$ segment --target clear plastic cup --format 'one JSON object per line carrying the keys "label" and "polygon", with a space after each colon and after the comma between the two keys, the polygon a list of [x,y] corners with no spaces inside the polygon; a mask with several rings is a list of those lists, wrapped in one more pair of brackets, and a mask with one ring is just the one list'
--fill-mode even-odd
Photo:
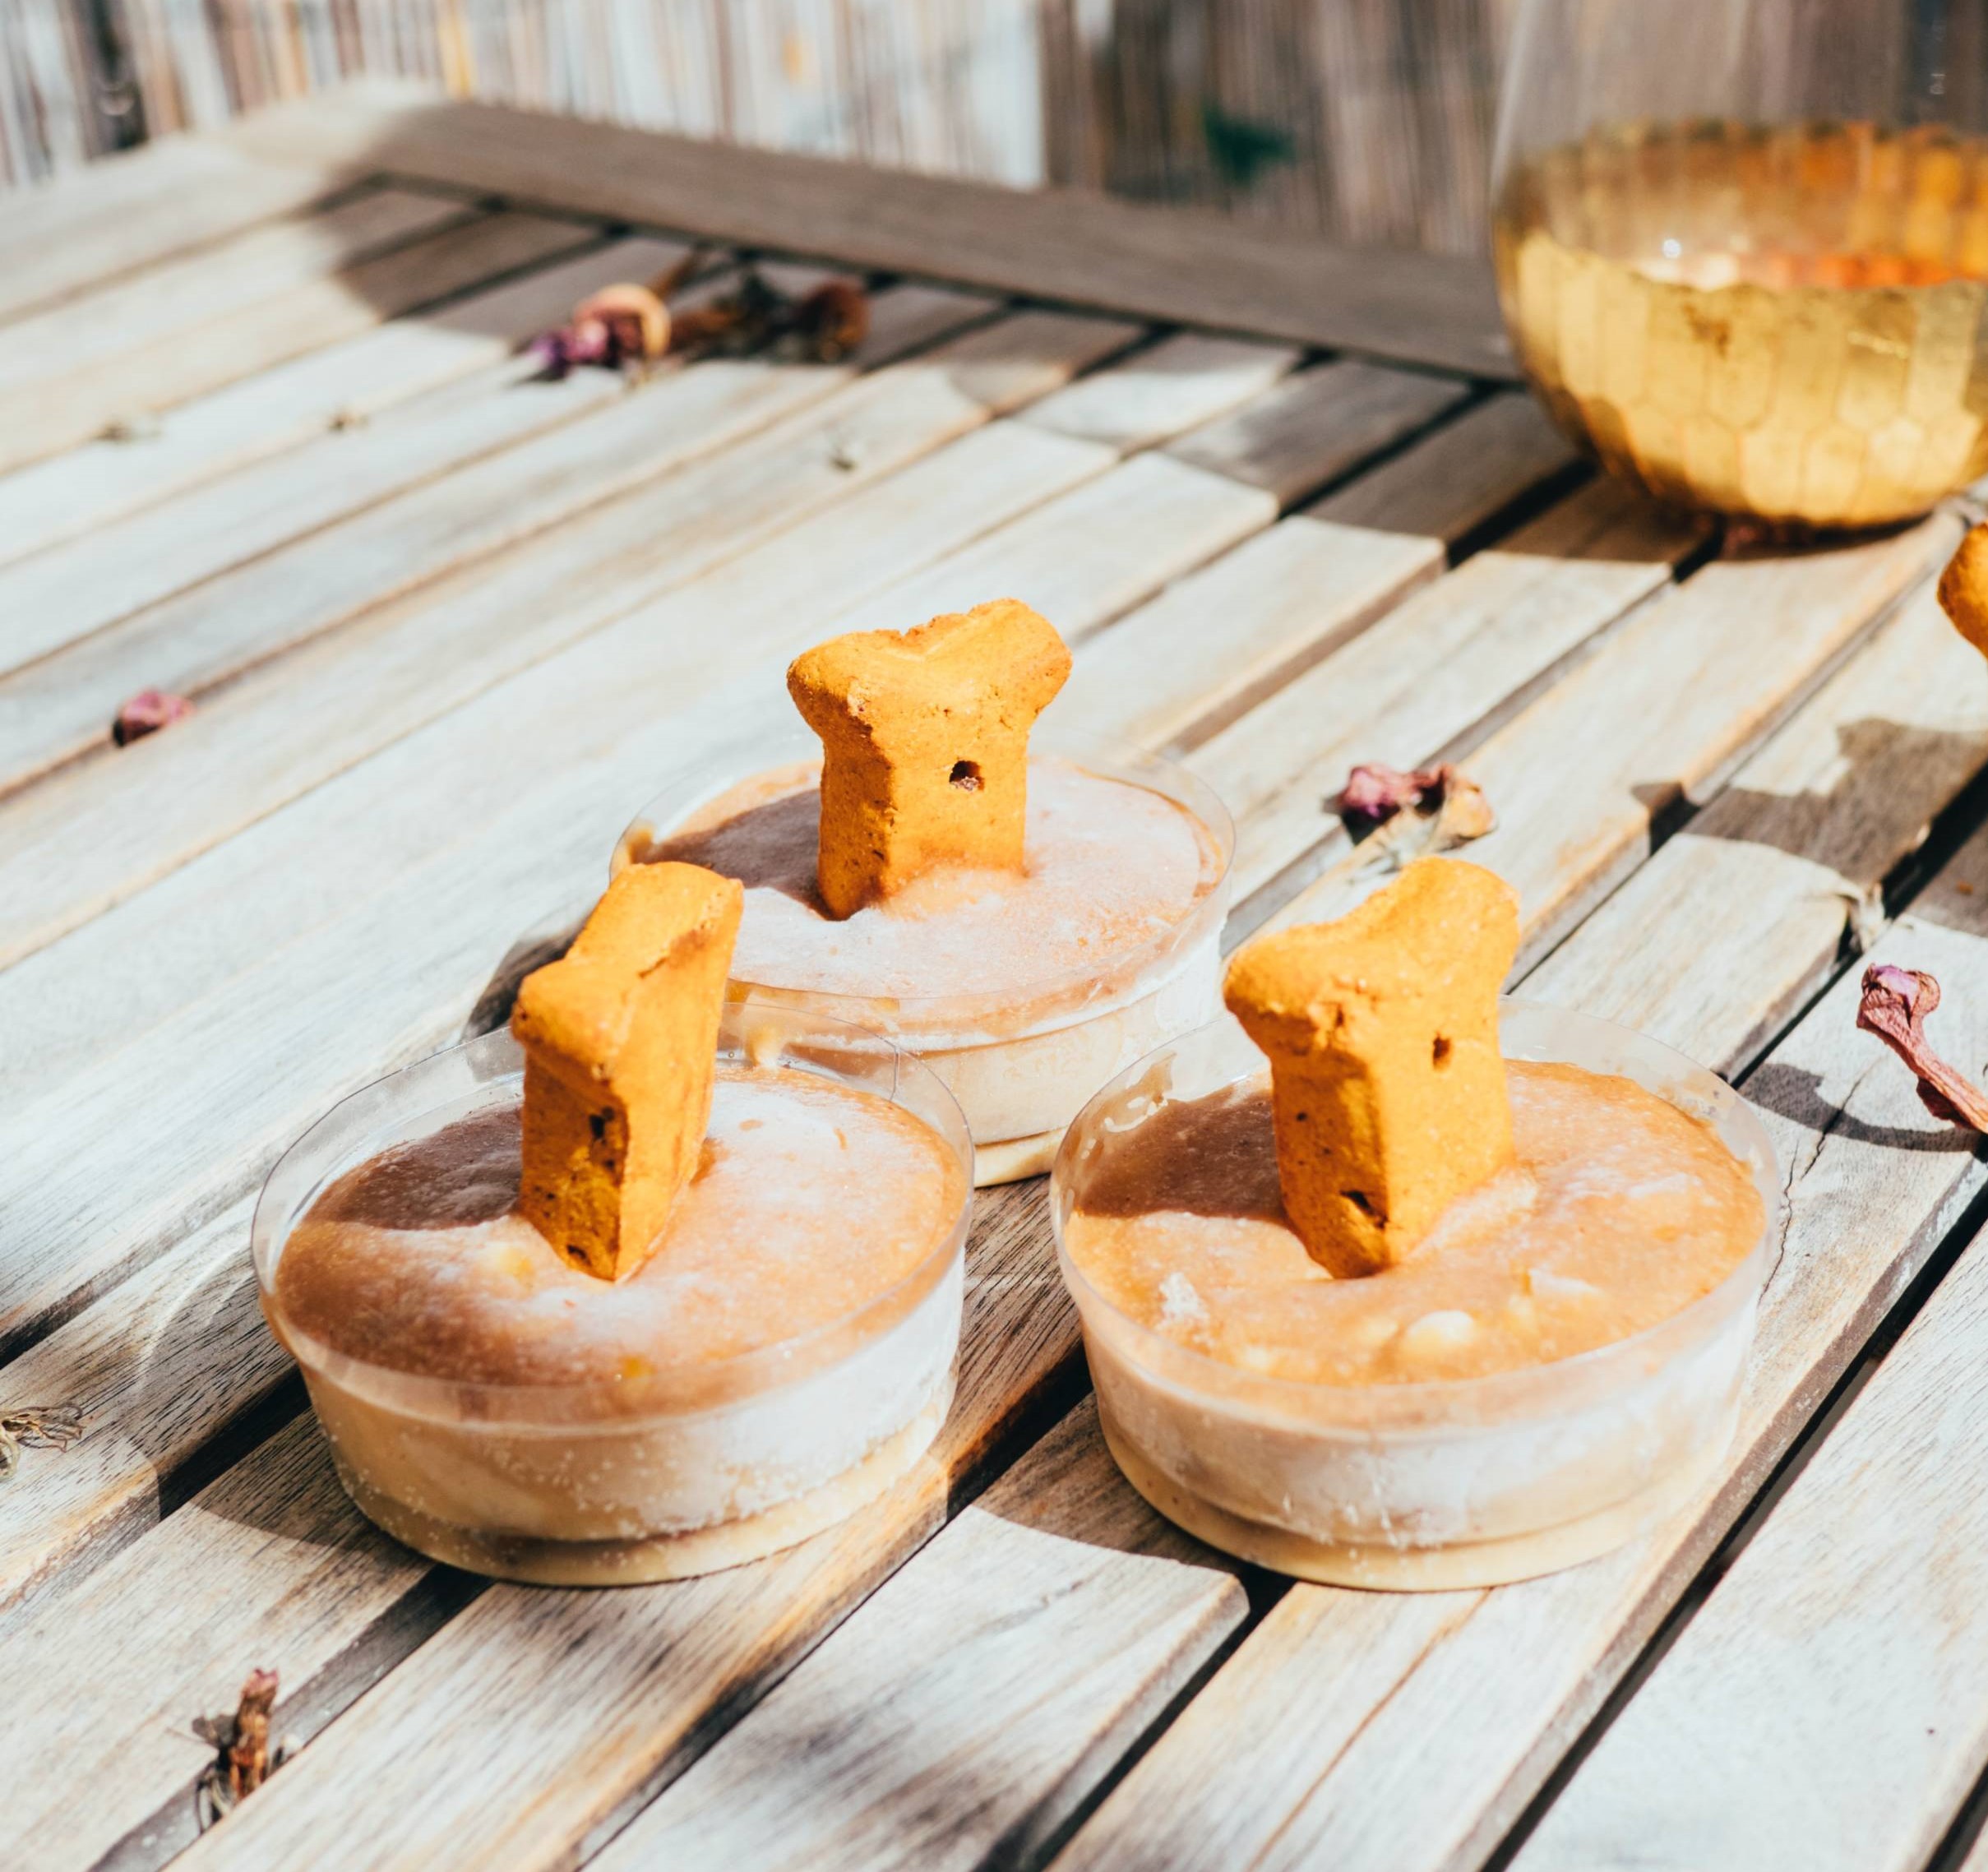
{"label": "clear plastic cup", "polygon": [[1066,1223],[1083,1200],[1103,1135],[1136,1127],[1164,1104],[1268,1079],[1264,1059],[1232,1020],[1204,1028],[1142,1061],[1098,1093],[1071,1126],[1053,1167],[1052,1204],[1062,1276],[1077,1305],[1106,1439],[1126,1477],[1157,1509],[1210,1545],[1300,1578],[1358,1587],[1436,1590],[1489,1585],[1556,1570],[1612,1550],[1672,1512],[1702,1486],[1731,1440],[1759,1297],[1786,1226],[1782,1183],[1765,1127],[1736,1092],[1676,1052],[1620,1025],[1557,1007],[1508,1000],[1502,1008],[1502,1047],[1508,1059],[1563,1062],[1630,1079],[1708,1125],[1751,1174],[1764,1208],[1760,1238],[1720,1285],[1666,1321],[1577,1357],[1471,1380],[1341,1386],[1259,1375],[1182,1345],[1131,1320],[1089,1283],[1064,1246]]}
{"label": "clear plastic cup", "polygon": [[728,1359],[664,1367],[644,1378],[571,1385],[467,1383],[400,1371],[341,1354],[285,1320],[275,1296],[275,1273],[292,1232],[330,1183],[381,1152],[472,1115],[521,1102],[523,1053],[502,1030],[428,1058],[349,1096],[300,1137],[270,1172],[252,1221],[252,1251],[265,1317],[299,1366],[343,1483],[361,1510],[395,1538],[435,1559],[491,1577],[566,1585],[622,1583],[688,1576],[736,1565],[793,1544],[848,1516],[906,1475],[927,1449],[950,1403],[961,1319],[972,1146],[956,1102],[936,1078],[878,1033],[862,1033],[807,1011],[747,998],[728,1006],[720,1031],[720,1063],[792,1066],[891,1099],[936,1131],[962,1172],[960,1204],[949,1232],[915,1270],[844,1318]]}
{"label": "clear plastic cup", "polygon": [[[959,1099],[976,1144],[976,1182],[984,1186],[1038,1174],[1048,1168],[1066,1126],[1098,1087],[1135,1059],[1204,1022],[1219,1008],[1220,934],[1227,908],[1234,838],[1232,822],[1218,797],[1179,765],[1126,744],[1043,730],[1035,736],[1031,760],[1066,760],[1092,773],[1144,788],[1182,806],[1205,828],[1217,857],[1217,877],[1177,923],[1112,958],[1108,969],[1070,968],[998,993],[978,992],[963,982],[960,992],[922,998],[786,987],[761,970],[734,981],[733,990],[886,1032],[931,1068]],[[654,848],[741,783],[769,772],[820,770],[820,743],[808,730],[760,738],[747,757],[700,764],[666,786],[633,820],[616,845],[611,871],[646,859]]]}

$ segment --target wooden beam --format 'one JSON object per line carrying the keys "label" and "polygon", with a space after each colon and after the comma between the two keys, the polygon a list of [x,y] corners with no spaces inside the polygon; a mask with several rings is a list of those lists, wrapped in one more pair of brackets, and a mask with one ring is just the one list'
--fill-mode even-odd
{"label": "wooden beam", "polygon": [[1198,211],[1156,209],[1076,192],[1026,192],[451,100],[416,87],[372,82],[256,113],[224,134],[230,146],[264,159],[362,168],[657,228],[754,243],[1178,322],[1299,341],[1491,377],[1514,378],[1486,266],[1414,251],[1337,247],[1280,229]]}

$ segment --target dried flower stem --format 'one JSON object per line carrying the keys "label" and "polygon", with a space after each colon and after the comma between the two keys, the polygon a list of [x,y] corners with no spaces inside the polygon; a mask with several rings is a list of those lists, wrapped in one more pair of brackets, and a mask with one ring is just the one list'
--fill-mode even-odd
{"label": "dried flower stem", "polygon": [[1445,853],[1485,835],[1496,828],[1496,819],[1484,793],[1474,781],[1451,765],[1407,774],[1375,764],[1355,767],[1336,804],[1351,830],[1366,823],[1375,828],[1320,875],[1315,883],[1351,882],[1370,873],[1386,874],[1399,869],[1415,858]]}
{"label": "dried flower stem", "polygon": [[80,1408],[71,1405],[40,1407],[20,1407],[0,1412],[0,1483],[10,1480],[18,1470],[22,1450],[30,1448],[65,1450],[83,1434],[83,1417]]}
{"label": "dried flower stem", "polygon": [[196,1731],[217,1749],[216,1759],[204,1773],[196,1787],[196,1813],[201,1829],[229,1812],[258,1788],[283,1761],[284,1750],[270,1750],[270,1719],[279,1689],[278,1673],[261,1668],[252,1671],[242,1687],[236,1710],[230,1715],[201,1719],[195,1726]]}
{"label": "dried flower stem", "polygon": [[1924,1033],[1924,1021],[1939,1005],[1942,992],[1935,978],[1927,973],[1875,964],[1865,970],[1856,1021],[1859,1028],[1879,1037],[1916,1075],[1919,1098],[1934,1117],[1988,1134],[1988,1098],[1932,1051]]}

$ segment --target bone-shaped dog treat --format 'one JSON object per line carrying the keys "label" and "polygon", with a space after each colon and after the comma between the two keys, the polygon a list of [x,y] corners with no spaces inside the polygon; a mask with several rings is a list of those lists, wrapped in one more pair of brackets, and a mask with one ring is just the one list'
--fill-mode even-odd
{"label": "bone-shaped dog treat", "polygon": [[525,1053],[520,1211],[565,1258],[605,1280],[626,1276],[653,1252],[674,1200],[698,1167],[711,1105],[718,1033],[729,964],[744,903],[741,884],[691,864],[632,865],[614,879],[564,957],[532,973],[521,985],[510,1024]]}
{"label": "bone-shaped dog treat", "polygon": [[1981,653],[1988,656],[1988,523],[1974,526],[1966,534],[1939,580],[1938,601],[1960,634]]}
{"label": "bone-shaped dog treat", "polygon": [[1512,1156],[1511,1121],[1498,1031],[1497,997],[1517,950],[1519,931],[1517,894],[1491,872],[1453,858],[1426,857],[1410,864],[1394,883],[1336,922],[1280,931],[1246,945],[1228,968],[1225,1002],[1271,1062],[1276,1151],[1285,1212],[1313,1259],[1338,1277],[1371,1273],[1403,1260],[1452,1200],[1496,1173]]}
{"label": "bone-shaped dog treat", "polygon": [[902,633],[877,631],[847,634],[805,652],[788,669],[788,688],[798,710],[824,743],[817,884],[830,915],[843,918],[942,864],[1018,871],[1023,869],[1029,736],[1036,718],[1061,687],[1070,669],[1070,654],[1054,629],[1025,604],[1000,599]]}

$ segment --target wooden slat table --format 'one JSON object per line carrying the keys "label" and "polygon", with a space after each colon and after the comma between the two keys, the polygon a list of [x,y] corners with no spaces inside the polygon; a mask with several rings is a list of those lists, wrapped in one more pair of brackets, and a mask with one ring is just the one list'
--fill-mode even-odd
{"label": "wooden slat table", "polygon": [[[874,1867],[1865,1868],[1976,1865],[1988,1753],[1988,1521],[1972,1480],[1988,1437],[1982,1162],[1852,1020],[1865,952],[1939,973],[1949,1055],[1988,1058],[1988,675],[1941,620],[1927,582],[1958,534],[1953,512],[1884,537],[1787,554],[1741,546],[1593,478],[1512,387],[1482,275],[1456,262],[1333,254],[1236,224],[902,178],[365,89],[136,154],[0,219],[0,1413],[72,1407],[81,1440],[27,1450],[0,1492],[0,1865]],[[1465,760],[1501,820],[1473,852],[1523,893],[1525,991],[1634,1023],[1733,1077],[1773,1127],[1792,1206],[1731,1452],[1703,1495],[1659,1532],[1575,1572],[1496,1591],[1391,1597],[1289,1583],[1232,1565],[1158,1520],[1117,1477],[1101,1442],[1037,1184],[982,1194],[957,1403],[933,1453],[898,1491],[845,1526],[756,1565],[682,1584],[589,1594],[488,1585],[433,1567],[376,1534],[344,1500],[293,1375],[260,1324],[245,1250],[253,1192],[282,1146],[339,1095],[504,1015],[509,992],[592,901],[612,838],[663,772],[784,723],[782,663],[834,629],[900,625],[1004,592],[1038,604],[1075,647],[1061,719],[1184,755],[1230,803],[1240,834],[1232,938],[1348,902],[1330,797],[1354,762]],[[873,332],[838,366],[749,357],[538,383],[515,349],[589,288],[701,250],[698,294],[752,257],[803,283],[839,269],[870,277]],[[193,1731],[258,1666],[279,1671],[289,1759],[237,1813],[201,1832],[193,1793],[212,1751]],[[122,750],[108,732],[120,700],[151,685],[194,696],[192,718]]]}

